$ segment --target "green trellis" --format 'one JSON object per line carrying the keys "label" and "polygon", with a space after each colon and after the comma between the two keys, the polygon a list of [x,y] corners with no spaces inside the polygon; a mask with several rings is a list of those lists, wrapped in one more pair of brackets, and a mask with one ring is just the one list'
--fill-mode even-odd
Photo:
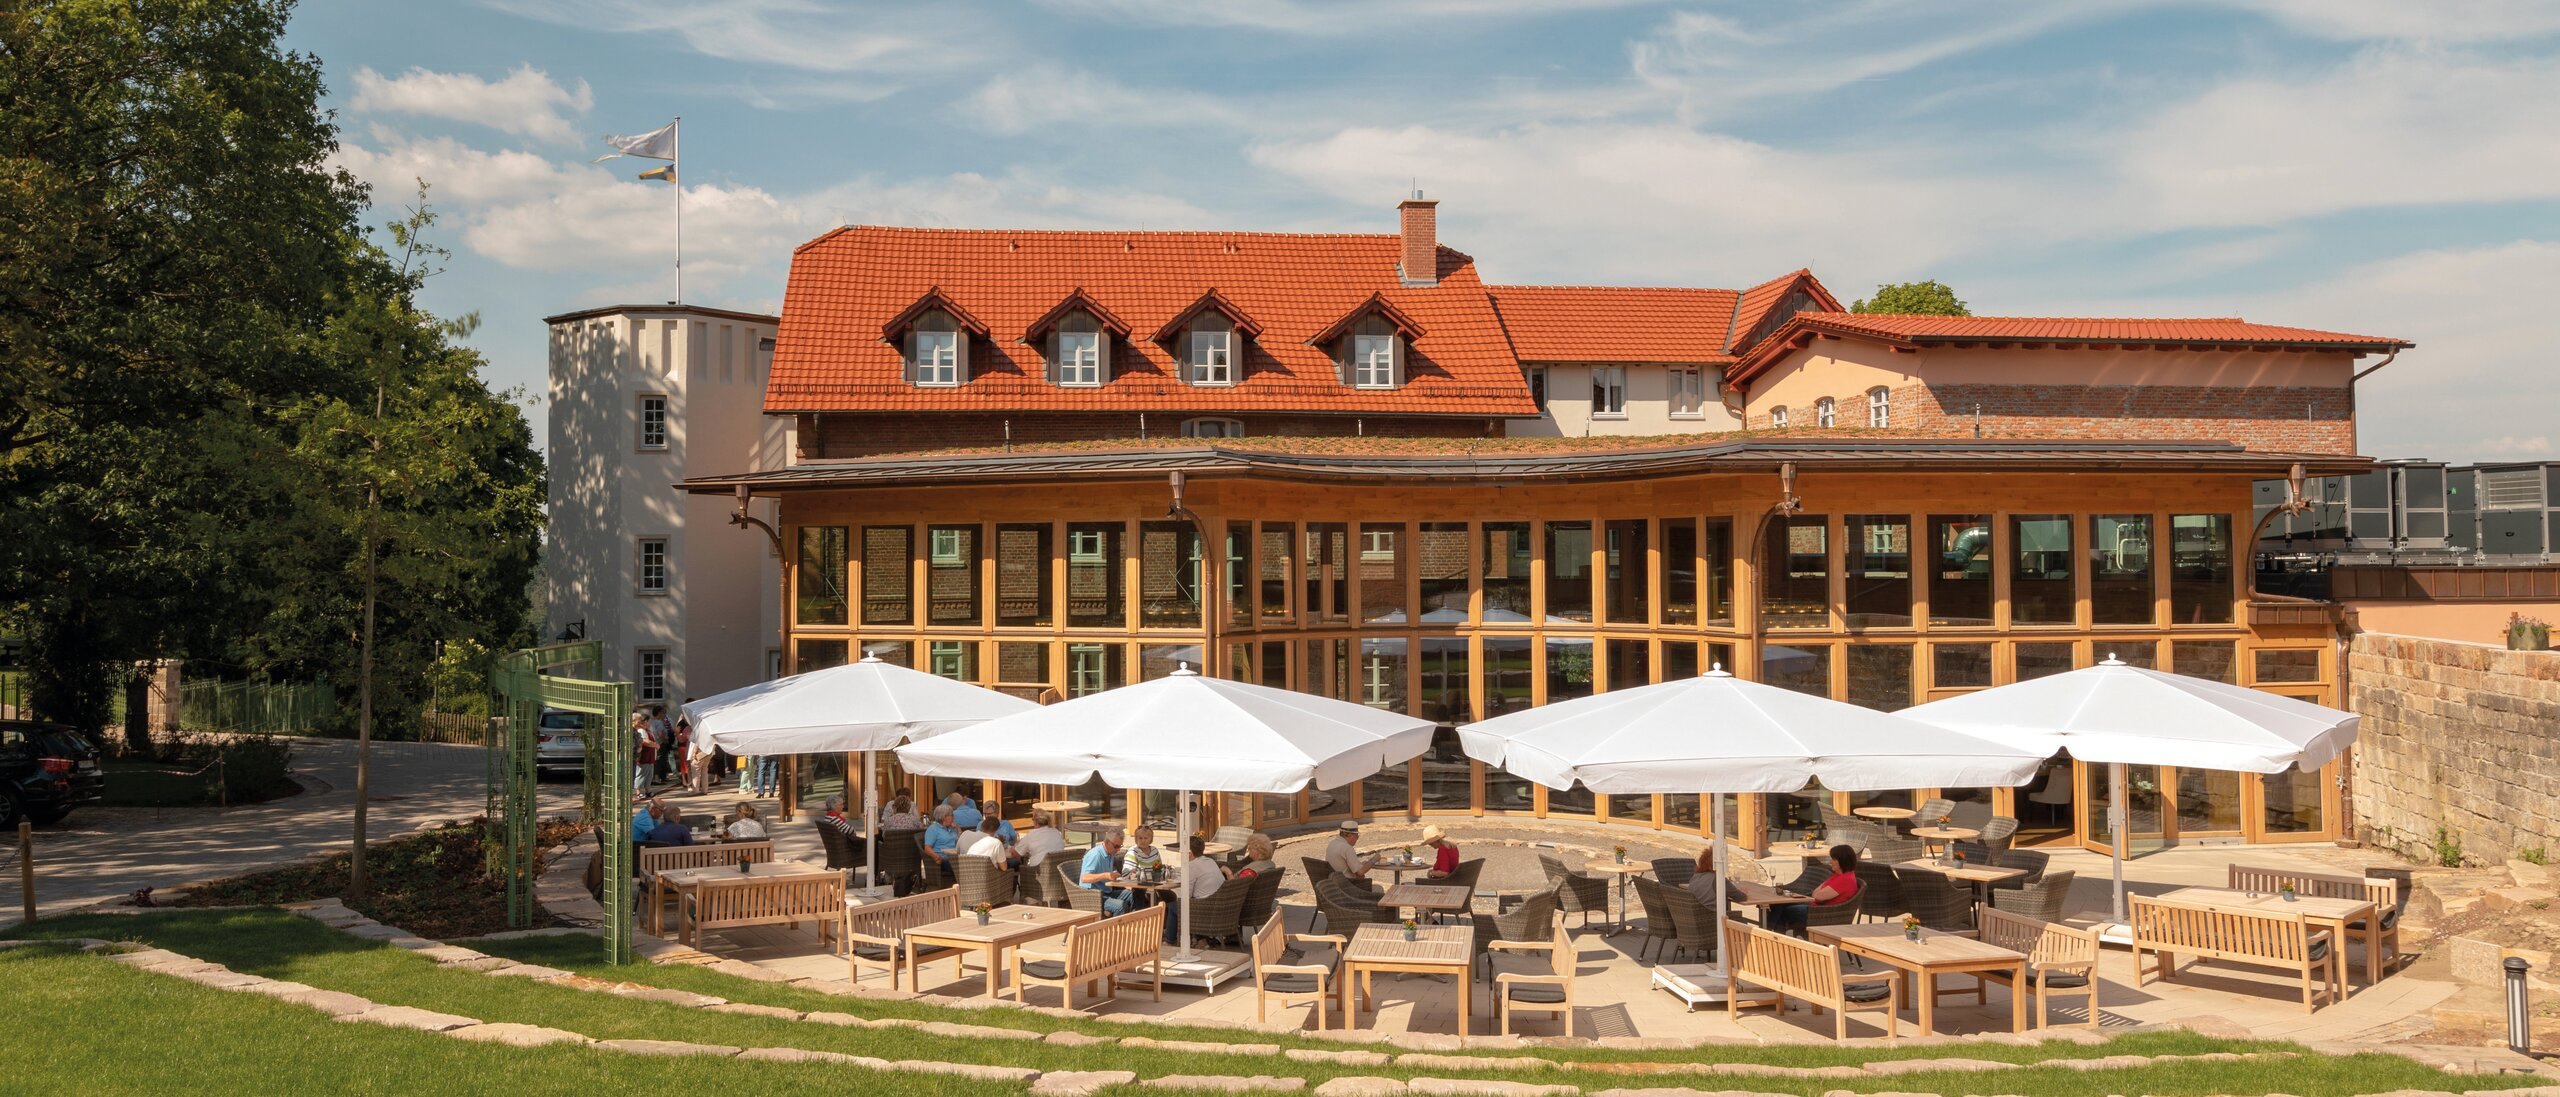
{"label": "green trellis", "polygon": [[504,840],[510,924],[520,928],[529,925],[533,909],[538,817],[536,756],[541,714],[546,708],[580,713],[584,718],[588,821],[602,826],[603,895],[608,962],[618,964],[632,961],[633,904],[632,847],[620,822],[632,813],[633,737],[620,733],[619,723],[634,705],[634,687],[629,683],[577,678],[565,673],[603,666],[600,642],[586,641],[514,651],[500,658],[491,677],[505,717],[501,734],[491,736],[491,790]]}

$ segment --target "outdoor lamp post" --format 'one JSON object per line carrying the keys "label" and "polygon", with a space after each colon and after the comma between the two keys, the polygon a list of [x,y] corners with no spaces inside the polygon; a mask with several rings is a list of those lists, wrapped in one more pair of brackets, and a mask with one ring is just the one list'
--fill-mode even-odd
{"label": "outdoor lamp post", "polygon": [[2506,989],[2507,1039],[2510,1050],[2521,1055],[2530,1055],[2530,1006],[2526,978],[2529,965],[2522,957],[2508,957],[2503,962]]}

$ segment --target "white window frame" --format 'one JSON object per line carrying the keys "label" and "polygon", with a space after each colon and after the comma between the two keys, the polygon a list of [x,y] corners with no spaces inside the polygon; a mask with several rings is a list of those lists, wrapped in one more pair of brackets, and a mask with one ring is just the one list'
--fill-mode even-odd
{"label": "white window frame", "polygon": [[635,589],[638,594],[649,596],[661,596],[669,593],[671,575],[670,538],[661,536],[637,538],[635,552]]}
{"label": "white window frame", "polygon": [[1194,330],[1190,333],[1189,380],[1194,385],[1224,386],[1233,384],[1233,331]]}
{"label": "white window frame", "polygon": [[1059,331],[1058,336],[1058,384],[1071,387],[1093,387],[1102,384],[1100,356],[1102,333]]}
{"label": "white window frame", "polygon": [[637,448],[642,451],[661,452],[670,449],[671,401],[666,393],[644,393],[637,398]]}
{"label": "white window frame", "polygon": [[1771,409],[1769,417],[1770,429],[1786,429],[1789,424],[1790,415],[1788,407],[1784,405],[1778,405]]}
{"label": "white window frame", "polygon": [[1400,685],[1389,672],[1395,661],[1384,655],[1364,655],[1361,667],[1363,704],[1375,707],[1384,707],[1392,703],[1395,687]]}
{"label": "white window frame", "polygon": [[[1072,530],[1067,533],[1068,554],[1071,562],[1096,563],[1105,561],[1106,532],[1099,530]],[[1091,547],[1084,547],[1088,542]]]}
{"label": "white window frame", "polygon": [[[928,645],[928,673],[958,681],[969,681],[964,675],[968,641],[931,641]],[[945,670],[945,659],[951,660],[951,669]]]}
{"label": "white window frame", "polygon": [[1836,401],[1829,397],[1824,397],[1816,400],[1815,407],[1817,426],[1825,428],[1837,426]]}
{"label": "white window frame", "polygon": [[1243,425],[1239,420],[1219,417],[1204,417],[1186,420],[1182,424],[1182,436],[1192,438],[1241,438],[1246,435]]}
{"label": "white window frame", "polygon": [[1624,366],[1593,366],[1591,370],[1593,418],[1616,419],[1625,418],[1626,377]]}
{"label": "white window frame", "polygon": [[1355,387],[1365,389],[1391,389],[1395,387],[1394,357],[1397,337],[1393,335],[1353,335],[1353,375]]}
{"label": "white window frame", "polygon": [[1542,415],[1549,413],[1549,371],[1545,366],[1527,367],[1525,372],[1534,404]]}
{"label": "white window frame", "polygon": [[635,651],[635,671],[634,682],[636,698],[639,702],[662,703],[667,699],[667,675],[669,654],[666,648],[644,648]]}
{"label": "white window frame", "polygon": [[1886,387],[1878,386],[1868,390],[1868,426],[1874,428],[1889,427],[1891,422],[1890,393]]}
{"label": "white window frame", "polygon": [[1669,385],[1669,416],[1675,419],[1699,419],[1704,418],[1705,384],[1703,371],[1693,367],[1676,367],[1670,370]]}
{"label": "white window frame", "polygon": [[1082,643],[1067,645],[1066,685],[1068,697],[1078,697],[1100,692],[1107,686],[1107,665],[1109,652],[1106,645],[1101,643]]}
{"label": "white window frame", "polygon": [[957,566],[966,562],[962,547],[964,530],[957,528],[929,528],[929,545],[930,563],[935,566]]}
{"label": "white window frame", "polygon": [[954,331],[919,331],[914,333],[916,352],[916,385],[926,387],[956,387],[959,383],[959,346],[961,333]]}
{"label": "white window frame", "polygon": [[1364,529],[1360,530],[1361,542],[1361,558],[1365,561],[1390,561],[1394,559],[1397,536],[1402,530],[1398,527],[1382,529]]}

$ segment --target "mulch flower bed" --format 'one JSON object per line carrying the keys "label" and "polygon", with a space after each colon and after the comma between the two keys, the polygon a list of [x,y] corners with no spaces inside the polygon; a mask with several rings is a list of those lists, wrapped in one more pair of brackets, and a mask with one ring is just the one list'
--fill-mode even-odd
{"label": "mulch flower bed", "polygon": [[[506,881],[496,871],[503,847],[477,818],[441,826],[417,835],[369,844],[367,858],[372,895],[360,901],[348,896],[348,854],[340,852],[318,861],[241,875],[193,887],[163,905],[182,907],[278,904],[338,897],[367,917],[431,938],[448,939],[519,929],[507,924]],[[537,842],[545,854],[585,831],[574,823],[546,820],[537,832]],[[530,929],[553,925],[549,915],[536,906]]]}

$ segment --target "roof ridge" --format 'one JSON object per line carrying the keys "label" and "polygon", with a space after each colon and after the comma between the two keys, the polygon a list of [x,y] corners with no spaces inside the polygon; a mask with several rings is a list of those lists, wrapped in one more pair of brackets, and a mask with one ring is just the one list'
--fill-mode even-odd
{"label": "roof ridge", "polygon": [[[1859,312],[1842,310],[1835,312],[1807,312],[1800,315],[1822,318],[1835,317],[1908,317],[1952,321],[1975,320],[2032,321],[2081,320],[2111,322],[2199,322],[2254,323],[2238,316],[2090,316],[2052,315],[1988,315],[1980,314],[1950,315],[1927,313],[1897,313]],[[2294,327],[2294,325],[2271,324],[2262,326]]]}
{"label": "roof ridge", "polygon": [[1091,229],[1015,228],[966,228],[864,224],[850,224],[833,229],[815,239],[820,240],[849,231],[868,231],[978,236],[1127,237],[1191,237],[1202,238],[1265,237],[1292,239],[1357,239],[1400,240],[1399,233],[1303,232],[1203,229],[1169,230],[1099,228]]}

